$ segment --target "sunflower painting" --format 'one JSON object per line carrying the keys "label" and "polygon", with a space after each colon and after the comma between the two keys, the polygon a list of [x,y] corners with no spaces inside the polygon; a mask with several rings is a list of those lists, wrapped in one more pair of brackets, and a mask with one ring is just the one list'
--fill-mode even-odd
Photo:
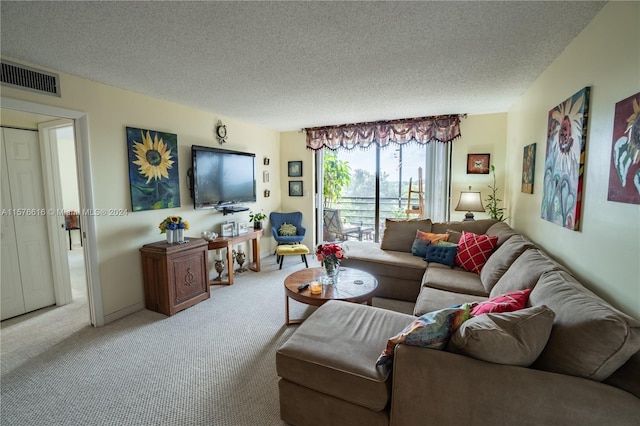
{"label": "sunflower painting", "polygon": [[542,218],[571,230],[579,230],[581,209],[583,180],[590,88],[586,87],[548,112],[548,120],[547,145],[544,171],[543,194],[541,213]]}
{"label": "sunflower painting", "polygon": [[126,129],[127,140],[132,211],[153,210],[158,209],[180,207],[180,199],[177,148],[177,135],[150,130],[128,127]]}
{"label": "sunflower painting", "polygon": [[610,171],[608,193],[608,200],[613,201],[632,204],[640,204],[640,92],[616,103],[613,127],[612,153],[610,163]]}

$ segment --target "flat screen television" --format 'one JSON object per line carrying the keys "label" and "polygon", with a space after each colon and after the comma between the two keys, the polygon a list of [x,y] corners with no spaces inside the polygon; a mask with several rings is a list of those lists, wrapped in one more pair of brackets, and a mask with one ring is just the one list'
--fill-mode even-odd
{"label": "flat screen television", "polygon": [[[255,154],[202,146],[192,145],[192,166],[191,175],[193,180],[192,189],[192,195],[195,209],[216,208],[220,210],[232,211],[235,204],[246,202],[256,202]],[[247,208],[242,208],[235,211],[248,210]]]}

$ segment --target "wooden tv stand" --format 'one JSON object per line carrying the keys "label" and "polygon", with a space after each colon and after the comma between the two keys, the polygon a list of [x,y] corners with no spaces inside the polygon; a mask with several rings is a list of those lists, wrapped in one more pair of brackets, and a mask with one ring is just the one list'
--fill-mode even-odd
{"label": "wooden tv stand", "polygon": [[223,279],[219,280],[213,279],[209,281],[209,285],[232,285],[234,281],[234,272],[233,267],[234,263],[233,254],[233,246],[240,243],[248,241],[252,241],[252,262],[247,262],[247,267],[252,270],[258,272],[260,271],[260,238],[263,234],[264,230],[250,230],[245,234],[229,237],[219,237],[214,240],[208,242],[208,250],[214,250],[226,248],[227,252],[226,259],[226,266],[228,270],[228,280]]}

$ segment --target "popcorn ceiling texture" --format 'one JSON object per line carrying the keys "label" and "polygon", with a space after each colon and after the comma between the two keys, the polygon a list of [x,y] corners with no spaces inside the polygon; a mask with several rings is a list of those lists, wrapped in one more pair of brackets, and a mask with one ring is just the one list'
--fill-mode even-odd
{"label": "popcorn ceiling texture", "polygon": [[586,1],[520,2],[308,2],[5,2],[0,2],[2,57],[33,64],[282,131],[322,125],[455,113],[479,114],[505,112],[604,6],[605,2]]}

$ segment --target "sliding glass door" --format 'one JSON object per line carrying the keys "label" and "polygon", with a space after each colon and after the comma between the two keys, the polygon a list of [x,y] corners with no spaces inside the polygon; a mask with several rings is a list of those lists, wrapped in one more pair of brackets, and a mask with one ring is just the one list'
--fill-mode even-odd
{"label": "sliding glass door", "polygon": [[339,150],[333,151],[326,149],[317,152],[318,177],[322,179],[318,186],[319,195],[318,222],[324,224],[319,239],[326,241],[362,239],[381,240],[386,218],[405,218],[428,217],[435,221],[443,221],[449,219],[449,170],[450,144],[440,143],[419,144],[408,143],[401,145],[393,144],[382,149],[374,144],[368,149]]}

